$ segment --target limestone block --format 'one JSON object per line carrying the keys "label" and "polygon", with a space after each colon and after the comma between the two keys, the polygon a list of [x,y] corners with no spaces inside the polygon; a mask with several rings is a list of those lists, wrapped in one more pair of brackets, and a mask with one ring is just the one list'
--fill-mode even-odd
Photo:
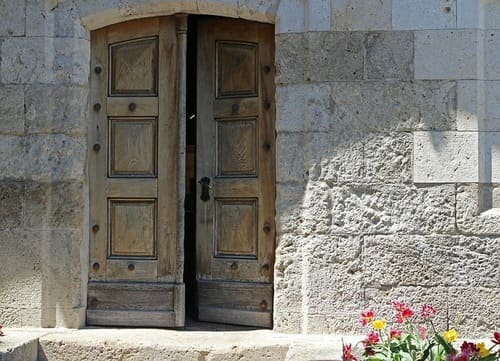
{"label": "limestone block", "polygon": [[337,82],[331,83],[332,93],[332,129],[337,134],[345,134],[346,138],[360,132],[389,131],[405,131],[421,129],[436,129],[441,130],[455,129],[456,115],[456,82],[440,81],[423,81],[411,82],[389,81],[365,81],[363,82]]}
{"label": "limestone block", "polygon": [[500,3],[496,1],[483,1],[480,3],[481,7],[481,14],[483,18],[481,20],[485,22],[482,24],[484,29],[500,29],[499,16],[500,18]]}
{"label": "limestone block", "polygon": [[363,140],[363,157],[364,171],[363,178],[368,182],[393,183],[410,183],[412,180],[412,160],[413,138],[411,133],[395,132],[391,133],[375,133],[367,135]]}
{"label": "limestone block", "polygon": [[457,318],[461,319],[459,326],[460,333],[469,337],[486,337],[490,338],[493,331],[500,328],[500,320],[498,316],[498,310],[500,303],[500,294],[499,279],[497,278],[495,283],[486,284],[481,287],[451,287],[449,291],[449,311],[452,318]]}
{"label": "limestone block", "polygon": [[481,7],[485,6],[478,1],[461,0],[457,0],[456,8],[457,6],[457,28],[461,29],[470,28],[476,28],[476,29],[481,27],[480,20]]}
{"label": "limestone block", "polygon": [[368,34],[365,42],[366,54],[365,72],[367,79],[397,79],[408,80],[413,79],[413,61],[414,37],[413,32],[378,32]]}
{"label": "limestone block", "polygon": [[24,95],[22,87],[17,85],[11,86],[0,86],[0,133],[5,134],[20,134],[24,133]]}
{"label": "limestone block", "polygon": [[26,87],[26,127],[28,133],[44,133],[59,132],[76,135],[81,134],[85,134],[87,130],[87,110],[88,88],[71,86],[67,87],[47,85],[31,85]]}
{"label": "limestone block", "polygon": [[424,234],[433,233],[454,233],[454,217],[455,207],[454,186],[450,185],[427,187],[418,187],[399,184],[376,185],[360,184],[334,185],[331,190],[332,194],[332,225],[331,234],[361,234],[420,233]]}
{"label": "limestone block", "polygon": [[25,0],[2,0],[0,3],[0,14],[2,14],[2,20],[0,23],[0,36],[21,36],[25,34]]}
{"label": "limestone block", "polygon": [[330,112],[331,114],[330,103],[331,99],[330,94],[331,90],[329,84],[324,83],[318,84],[298,84],[278,86],[276,89],[276,104],[277,102],[276,116],[277,122],[276,127],[277,131],[289,131],[293,132],[310,131],[327,131],[330,126]]}
{"label": "limestone block", "polygon": [[2,316],[2,322],[5,327],[40,327],[42,323],[41,320],[41,309],[36,307],[25,308],[7,307],[0,307],[0,313]]}
{"label": "limestone block", "polygon": [[332,218],[330,211],[332,207],[332,202],[331,195],[329,191],[329,185],[323,182],[318,182],[310,181],[307,186],[302,205],[301,204],[300,222],[297,226],[297,233],[302,234],[306,237],[313,234],[327,234],[331,228]]}
{"label": "limestone block", "polygon": [[490,235],[500,235],[500,214],[497,212],[486,212],[482,191],[482,186],[475,184],[462,184],[457,188],[456,201],[456,222],[459,231],[465,234]]}
{"label": "limestone block", "polygon": [[86,201],[86,196],[84,192],[83,184],[79,182],[27,182],[24,197],[25,210],[24,211],[24,217],[25,226],[31,228],[45,229],[56,228],[80,228],[84,222],[84,216]]}
{"label": "limestone block", "polygon": [[456,19],[457,9],[456,0],[421,0],[417,1],[409,0],[392,0],[392,29],[397,30],[428,29],[443,29],[456,28]]}
{"label": "limestone block", "polygon": [[310,0],[306,2],[308,7],[307,12],[308,17],[307,20],[307,29],[310,31],[330,31],[331,25],[331,0]]}
{"label": "limestone block", "polygon": [[363,78],[363,71],[364,35],[357,32],[312,32],[308,34],[308,53],[307,66],[305,72],[306,80],[311,81],[359,80]]}
{"label": "limestone block", "polygon": [[[488,81],[484,82],[479,82],[479,87],[484,86],[484,120],[481,125],[481,130],[486,131],[500,131],[500,81]],[[481,104],[479,102],[478,108]]]}
{"label": "limestone block", "polygon": [[270,0],[238,0],[238,17],[249,19],[258,20],[254,17],[259,16],[263,16],[260,21],[271,22],[275,23],[279,1],[274,0],[268,1]]}
{"label": "limestone block", "polygon": [[479,53],[478,48],[483,41],[483,32],[474,30],[437,30],[433,31],[417,31],[415,34],[415,58],[414,62],[416,79],[477,79],[478,75],[478,69]]}
{"label": "limestone block", "polygon": [[276,201],[276,215],[277,229],[279,234],[296,231],[297,225],[303,222],[301,215],[302,198],[305,190],[303,185],[291,184],[280,184],[279,182],[276,186],[277,190]]}
{"label": "limestone block", "polygon": [[88,84],[90,51],[90,44],[88,40],[84,39],[33,37],[26,38],[6,38],[1,47],[2,58],[0,74],[2,83],[37,83],[60,84],[76,84],[83,85]]}
{"label": "limestone block", "polygon": [[[484,127],[489,128],[490,126],[495,127],[494,123],[489,120],[485,122],[485,95],[491,99],[493,97],[485,92],[485,82],[476,80],[461,80],[457,82],[457,130],[465,130],[467,131],[483,129]],[[492,109],[494,111],[495,104]]]}
{"label": "limestone block", "polygon": [[303,182],[305,178],[305,173],[304,156],[303,152],[298,152],[297,149],[303,149],[304,145],[304,138],[302,134],[298,133],[278,133],[276,141],[277,160],[276,163],[276,179],[278,183],[293,182]]}
{"label": "limestone block", "polygon": [[302,33],[303,34],[282,34],[276,36],[276,78],[275,80],[277,84],[298,83],[304,83],[307,42],[306,35]]}
{"label": "limestone block", "polygon": [[478,133],[474,132],[414,132],[414,161],[413,170],[415,183],[443,183],[466,182],[478,182],[478,164],[479,160],[478,147]]}
{"label": "limestone block", "polygon": [[479,181],[485,183],[500,183],[500,132],[480,132],[478,136],[479,150]]}
{"label": "limestone block", "polygon": [[[204,0],[202,1],[197,1],[197,6],[200,13],[205,14],[211,14],[220,16],[233,17],[237,17],[238,11],[238,0]],[[122,3],[127,3],[128,1],[122,1]],[[129,5],[133,8],[134,6],[133,4]]]}
{"label": "limestone block", "polygon": [[89,32],[84,28],[80,22],[80,16],[78,11],[78,7],[73,0],[68,0],[61,2],[52,2],[36,0],[27,0],[26,7],[26,36],[64,37],[81,38],[89,39]]}
{"label": "limestone block", "polygon": [[[485,79],[490,80],[500,80],[500,30],[490,30],[484,32],[485,41],[484,48],[485,53],[484,60],[484,73]],[[500,16],[500,9],[499,14]]]}
{"label": "limestone block", "polygon": [[332,21],[332,30],[336,31],[349,30],[391,30],[391,2],[396,0],[386,0],[382,1],[376,0],[332,0]]}
{"label": "limestone block", "polygon": [[51,135],[39,135],[27,137],[26,141],[27,145],[27,157],[26,161],[27,165],[26,177],[29,179],[40,180],[47,179],[67,180],[74,179],[79,180],[83,179],[85,166],[87,148],[86,147],[86,139],[82,137],[72,137],[61,134],[53,134]]}
{"label": "limestone block", "polygon": [[6,181],[2,181],[0,184],[0,229],[18,228],[21,226],[23,209],[22,210],[23,205],[22,200],[24,190],[24,186],[22,182]]}
{"label": "limestone block", "polygon": [[427,287],[448,286],[461,286],[476,287],[486,284],[497,284],[500,279],[500,264],[494,256],[500,252],[500,239],[442,235],[436,236],[390,235],[392,236],[365,236],[363,252],[363,271],[365,284],[370,287],[383,288],[418,285]]}
{"label": "limestone block", "polygon": [[306,2],[301,0],[289,0],[287,1],[281,1],[279,4],[277,13],[276,26],[275,30],[276,34],[291,33],[299,33],[305,31],[306,19]]}
{"label": "limestone block", "polygon": [[26,157],[25,152],[25,141],[24,137],[7,135],[0,135],[0,168],[2,171],[0,174],[0,179],[22,179],[25,174],[26,166],[25,161]]}

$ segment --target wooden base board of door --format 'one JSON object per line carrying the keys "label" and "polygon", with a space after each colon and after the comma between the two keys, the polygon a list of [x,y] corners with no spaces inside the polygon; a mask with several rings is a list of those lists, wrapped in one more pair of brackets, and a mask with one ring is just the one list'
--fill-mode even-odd
{"label": "wooden base board of door", "polygon": [[199,306],[199,315],[200,321],[204,321],[242,325],[271,328],[272,324],[273,292],[273,285],[266,283],[215,281],[202,280],[198,282]]}
{"label": "wooden base board of door", "polygon": [[184,327],[184,295],[185,289],[184,284],[162,283],[131,283],[89,282],[88,289],[87,324],[99,326],[126,326],[149,327]]}

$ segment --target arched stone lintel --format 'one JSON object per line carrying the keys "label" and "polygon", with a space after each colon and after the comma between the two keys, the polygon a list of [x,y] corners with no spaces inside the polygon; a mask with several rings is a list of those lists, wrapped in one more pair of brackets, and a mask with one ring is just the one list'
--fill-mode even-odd
{"label": "arched stone lintel", "polygon": [[115,1],[111,0],[109,9],[103,9],[102,4],[96,5],[100,0],[87,1],[81,0],[80,7],[81,21],[83,26],[90,31],[114,24],[131,20],[149,17],[160,16],[166,16],[181,13],[230,17],[268,23],[275,23],[279,0],[272,0],[263,2],[256,0],[190,0],[172,1],[166,0],[147,3],[142,0]]}

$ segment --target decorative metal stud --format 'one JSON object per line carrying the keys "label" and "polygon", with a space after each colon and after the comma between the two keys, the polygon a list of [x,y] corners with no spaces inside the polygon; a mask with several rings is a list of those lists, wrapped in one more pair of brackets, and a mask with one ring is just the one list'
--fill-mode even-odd
{"label": "decorative metal stud", "polygon": [[94,71],[96,74],[100,74],[102,71],[102,67],[100,65],[96,65],[98,66],[95,66]]}
{"label": "decorative metal stud", "polygon": [[97,152],[100,151],[101,147],[100,144],[97,143],[93,145],[93,150]]}
{"label": "decorative metal stud", "polygon": [[130,271],[134,271],[135,269],[134,263],[133,265],[132,263],[128,265],[128,270]]}
{"label": "decorative metal stud", "polygon": [[271,229],[271,225],[269,223],[265,223],[263,227],[263,231],[267,234],[268,233],[270,233]]}
{"label": "decorative metal stud", "polygon": [[264,145],[264,149],[267,151],[271,150],[271,145],[269,143],[265,143]]}
{"label": "decorative metal stud", "polygon": [[267,100],[264,104],[264,108],[267,110],[269,110],[271,106],[271,103],[268,101]]}
{"label": "decorative metal stud", "polygon": [[239,110],[239,104],[236,103],[232,105],[231,109],[233,113],[237,113]]}
{"label": "decorative metal stud", "polygon": [[266,300],[262,300],[259,305],[262,310],[268,309],[267,308],[268,305]]}
{"label": "decorative metal stud", "polygon": [[94,271],[98,271],[100,267],[100,264],[98,262],[94,262],[96,263],[93,263],[92,268]]}
{"label": "decorative metal stud", "polygon": [[92,227],[92,231],[95,233],[99,231],[100,228],[98,224],[94,224]]}
{"label": "decorative metal stud", "polygon": [[230,266],[231,270],[236,270],[238,268],[238,264],[235,262],[233,262]]}
{"label": "decorative metal stud", "polygon": [[101,109],[101,104],[99,103],[95,103],[93,107],[94,111],[99,112]]}
{"label": "decorative metal stud", "polygon": [[136,107],[136,104],[133,102],[131,102],[128,107],[129,111],[135,111]]}
{"label": "decorative metal stud", "polygon": [[264,71],[265,73],[269,73],[271,69],[271,67],[267,65],[265,66],[264,67]]}
{"label": "decorative metal stud", "polygon": [[269,272],[270,267],[268,263],[264,263],[261,267],[263,271],[267,272],[268,270]]}

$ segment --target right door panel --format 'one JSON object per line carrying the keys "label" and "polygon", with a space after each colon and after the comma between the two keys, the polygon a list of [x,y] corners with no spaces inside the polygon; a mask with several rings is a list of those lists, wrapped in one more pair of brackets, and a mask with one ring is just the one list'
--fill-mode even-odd
{"label": "right door panel", "polygon": [[198,181],[196,218],[198,302],[200,320],[266,327],[272,327],[273,285],[273,271],[275,240],[275,172],[274,83],[274,29],[272,25],[229,19],[202,18],[198,24],[198,106],[196,168]]}

